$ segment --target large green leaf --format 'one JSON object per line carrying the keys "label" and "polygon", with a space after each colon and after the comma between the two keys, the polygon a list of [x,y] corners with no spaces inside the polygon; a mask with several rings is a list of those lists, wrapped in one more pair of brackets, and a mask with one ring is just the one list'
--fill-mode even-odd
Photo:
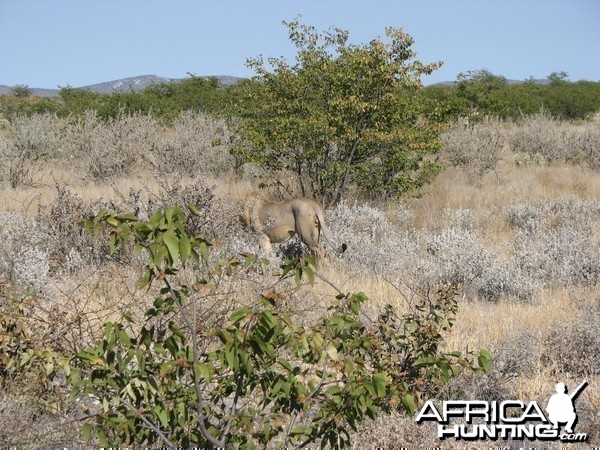
{"label": "large green leaf", "polygon": [[179,256],[179,241],[172,230],[167,230],[169,231],[164,232],[162,236],[164,242],[167,247],[173,263],[174,265],[177,260]]}

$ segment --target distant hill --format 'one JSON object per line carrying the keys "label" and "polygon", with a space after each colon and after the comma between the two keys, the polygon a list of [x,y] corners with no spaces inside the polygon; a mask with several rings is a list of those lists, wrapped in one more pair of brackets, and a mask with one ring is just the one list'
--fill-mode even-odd
{"label": "distant hill", "polygon": [[151,75],[143,75],[141,76],[131,77],[122,79],[104,82],[81,87],[83,89],[91,91],[96,93],[107,94],[118,92],[127,92],[131,91],[138,92],[152,85],[168,83],[175,83],[180,81],[180,80]]}
{"label": "distant hill", "polygon": [[[152,85],[166,83],[177,83],[182,81],[182,79],[167,78],[154,75],[142,75],[133,77],[110,81],[80,87],[80,89],[90,90],[91,92],[108,94],[118,92],[130,92],[128,91],[138,92]],[[31,88],[33,95],[40,97],[53,97],[58,96],[59,89]],[[243,79],[236,77],[223,75],[221,76],[215,76],[223,86],[228,86],[234,84]],[[4,85],[0,85],[0,95],[10,95],[12,87]]]}

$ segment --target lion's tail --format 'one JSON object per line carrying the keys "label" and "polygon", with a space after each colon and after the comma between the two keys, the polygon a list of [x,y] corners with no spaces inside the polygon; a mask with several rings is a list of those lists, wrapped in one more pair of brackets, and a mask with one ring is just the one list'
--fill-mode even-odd
{"label": "lion's tail", "polygon": [[320,208],[315,208],[314,210],[317,218],[320,232],[319,241],[322,236],[324,241],[324,242],[328,244],[332,249],[339,253],[343,253],[347,248],[347,244],[343,243],[340,248],[336,248],[333,243],[328,229],[325,222],[324,217],[323,210]]}

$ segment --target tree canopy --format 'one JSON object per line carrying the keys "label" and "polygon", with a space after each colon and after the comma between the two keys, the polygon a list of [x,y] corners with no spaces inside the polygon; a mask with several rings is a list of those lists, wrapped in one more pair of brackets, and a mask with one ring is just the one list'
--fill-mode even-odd
{"label": "tree canopy", "polygon": [[439,67],[440,63],[424,64],[415,59],[412,38],[399,28],[386,28],[386,40],[377,38],[366,44],[350,44],[348,32],[335,27],[322,33],[295,20],[283,23],[288,27],[290,39],[298,49],[295,63],[290,63],[283,58],[269,58],[266,63],[262,56],[248,60],[248,65],[256,71],[256,78],[240,87],[241,100],[235,108],[242,119],[238,124],[247,145],[238,149],[238,155],[273,172],[288,171],[294,174],[302,194],[318,198],[325,204],[332,204],[344,198],[351,187],[358,188],[367,187],[370,192],[394,195],[420,186],[435,167],[426,157],[441,148],[437,136],[438,126],[432,114],[414,94],[422,88],[421,77]]}

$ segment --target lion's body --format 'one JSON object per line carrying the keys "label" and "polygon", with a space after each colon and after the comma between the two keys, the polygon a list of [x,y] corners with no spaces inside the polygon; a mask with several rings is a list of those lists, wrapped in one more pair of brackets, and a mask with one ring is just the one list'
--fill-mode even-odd
{"label": "lion's body", "polygon": [[260,244],[264,251],[270,252],[272,243],[284,243],[296,234],[315,256],[321,257],[325,254],[320,244],[322,236],[328,238],[324,220],[324,215],[322,207],[312,199],[304,198],[298,198],[283,202],[271,202],[261,197],[260,193],[253,193],[249,197],[243,214],[241,218],[243,223],[259,234]]}

